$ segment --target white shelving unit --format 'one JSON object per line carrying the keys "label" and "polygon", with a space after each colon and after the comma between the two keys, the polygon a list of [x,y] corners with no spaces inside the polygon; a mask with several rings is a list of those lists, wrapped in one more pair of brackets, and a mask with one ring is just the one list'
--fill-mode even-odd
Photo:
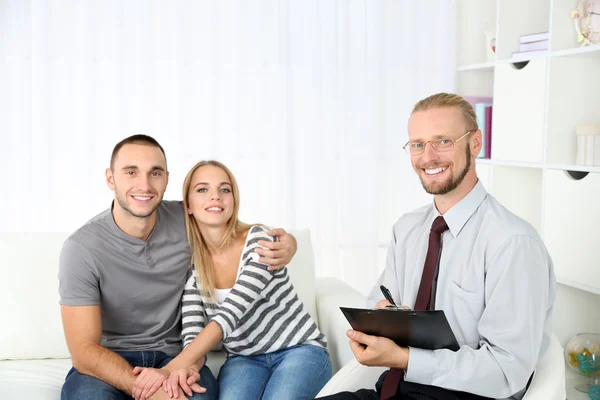
{"label": "white shelving unit", "polygon": [[[457,0],[457,90],[460,95],[493,97],[492,159],[477,159],[478,175],[488,190],[506,207],[532,224],[540,233],[553,258],[557,279],[560,284],[586,292],[592,296],[600,295],[600,244],[596,224],[600,224],[600,166],[576,165],[577,138],[574,131],[577,124],[600,124],[600,45],[580,47],[570,13],[577,5],[577,0]],[[512,53],[519,51],[520,35],[550,31],[549,52],[535,55],[524,61],[513,59]],[[486,50],[486,32],[495,32],[496,52],[490,59]],[[576,180],[566,171],[587,172],[586,177]],[[569,400],[584,398],[570,389],[567,396]]]}

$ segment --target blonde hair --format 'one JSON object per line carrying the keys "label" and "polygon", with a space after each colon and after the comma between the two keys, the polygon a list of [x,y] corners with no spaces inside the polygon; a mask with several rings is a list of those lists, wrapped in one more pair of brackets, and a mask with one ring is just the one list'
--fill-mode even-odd
{"label": "blonde hair", "polygon": [[453,107],[458,108],[462,115],[468,130],[475,130],[479,129],[477,124],[476,115],[472,105],[461,96],[450,93],[437,93],[419,101],[415,105],[412,112],[413,113],[420,111],[425,111],[434,108]]}
{"label": "blonde hair", "polygon": [[214,160],[205,160],[197,163],[188,173],[184,181],[183,188],[183,200],[185,212],[186,231],[189,244],[192,252],[191,261],[194,266],[196,273],[196,278],[201,288],[209,297],[213,297],[213,293],[215,286],[215,273],[210,251],[201,233],[198,223],[193,215],[189,215],[188,210],[189,203],[188,199],[189,191],[194,173],[200,168],[206,166],[212,166],[220,168],[227,174],[231,184],[234,203],[234,207],[232,215],[227,224],[226,230],[219,247],[222,248],[228,245],[242,233],[249,229],[252,225],[244,223],[238,219],[240,199],[238,185],[231,171],[223,164]]}

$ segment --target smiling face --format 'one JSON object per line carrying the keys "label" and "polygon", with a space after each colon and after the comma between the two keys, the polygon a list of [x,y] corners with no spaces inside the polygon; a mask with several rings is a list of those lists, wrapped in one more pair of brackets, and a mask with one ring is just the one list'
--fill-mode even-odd
{"label": "smiling face", "polygon": [[115,202],[114,207],[118,208],[131,216],[142,219],[150,217],[159,206],[162,200],[168,181],[168,176],[165,157],[160,148],[144,144],[125,144],[117,153],[112,167],[106,170],[106,179],[109,186],[115,193]]}
{"label": "smiling face", "polygon": [[235,204],[233,192],[233,185],[227,173],[222,169],[213,165],[204,165],[194,170],[187,193],[187,212],[194,217],[198,224],[210,226],[214,227],[226,225],[234,213]]}
{"label": "smiling face", "polygon": [[[474,165],[474,153],[479,151],[477,147],[477,135],[481,135],[480,130],[464,137],[447,151],[435,151],[430,143],[426,143],[423,154],[411,155],[411,162],[414,169],[420,178],[423,188],[429,193],[435,195],[444,195],[455,191],[470,174],[476,180]],[[460,109],[456,107],[437,107],[413,112],[408,123],[409,143],[422,143],[439,139],[449,139],[456,140],[472,127],[467,127]]]}

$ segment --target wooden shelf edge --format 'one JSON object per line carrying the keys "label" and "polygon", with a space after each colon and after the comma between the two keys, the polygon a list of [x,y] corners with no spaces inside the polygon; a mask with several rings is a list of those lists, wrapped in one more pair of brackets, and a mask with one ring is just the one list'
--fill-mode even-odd
{"label": "wooden shelf edge", "polygon": [[577,282],[571,280],[557,275],[556,278],[557,282],[560,284],[578,289],[586,292],[595,294],[600,295],[600,288],[598,288],[590,286]]}

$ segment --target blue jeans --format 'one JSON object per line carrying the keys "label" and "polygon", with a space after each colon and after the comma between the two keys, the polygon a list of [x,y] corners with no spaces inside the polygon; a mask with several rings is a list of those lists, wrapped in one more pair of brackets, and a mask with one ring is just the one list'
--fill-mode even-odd
{"label": "blue jeans", "polygon": [[[66,379],[61,392],[61,400],[123,400],[132,398],[121,391],[98,379],[90,376],[79,373],[75,368],[72,368],[67,375]],[[137,366],[155,368],[161,368],[173,359],[166,354],[159,351],[138,351],[136,352],[117,352],[133,366]],[[201,376],[199,384],[208,390],[203,394],[196,394],[190,399],[199,400],[214,400],[218,399],[218,386],[215,378],[208,367],[205,366],[199,371]]]}
{"label": "blue jeans", "polygon": [[278,400],[307,399],[313,399],[332,376],[332,370],[330,357],[326,349],[311,345],[299,345],[275,352],[256,356],[237,356],[229,357],[221,368],[218,379],[221,400],[243,400],[274,399]]}

